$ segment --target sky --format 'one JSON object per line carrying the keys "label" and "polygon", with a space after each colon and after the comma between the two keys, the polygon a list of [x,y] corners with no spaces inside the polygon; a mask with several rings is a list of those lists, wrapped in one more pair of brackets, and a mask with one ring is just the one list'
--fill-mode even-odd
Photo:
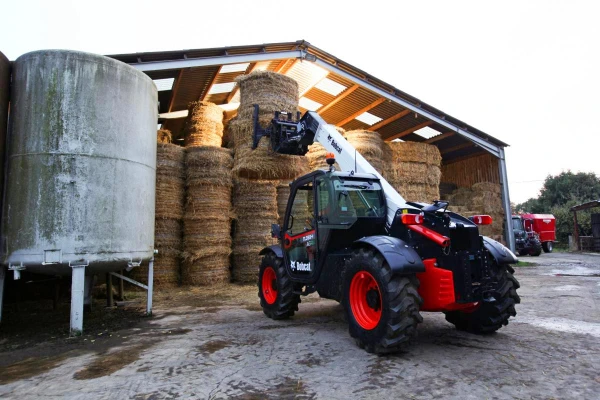
{"label": "sky", "polygon": [[567,170],[600,173],[600,126],[592,118],[600,113],[600,2],[575,0],[565,1],[436,1],[301,1],[154,1],[105,0],[100,2],[72,1],[0,0],[0,51],[12,60],[27,52],[44,49],[70,49],[102,54],[112,54],[204,48],[304,40],[445,112],[509,144],[506,154],[511,201],[518,203],[537,196],[545,178]]}

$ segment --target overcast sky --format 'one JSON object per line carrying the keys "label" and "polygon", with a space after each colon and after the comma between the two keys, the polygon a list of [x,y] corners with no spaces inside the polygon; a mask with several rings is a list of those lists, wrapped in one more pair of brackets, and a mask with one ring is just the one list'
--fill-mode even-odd
{"label": "overcast sky", "polygon": [[70,1],[0,0],[0,50],[12,60],[27,52],[42,49],[71,49],[103,54],[174,50],[304,40],[511,145],[506,151],[511,200],[517,203],[536,196],[546,176],[568,170],[600,173],[600,125],[592,119],[600,113],[600,1],[584,1],[374,1],[361,2],[341,1],[175,1]]}

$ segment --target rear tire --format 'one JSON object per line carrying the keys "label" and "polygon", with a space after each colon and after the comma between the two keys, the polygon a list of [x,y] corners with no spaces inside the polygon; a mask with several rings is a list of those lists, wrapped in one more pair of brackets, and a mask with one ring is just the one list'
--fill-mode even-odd
{"label": "rear tire", "polygon": [[549,242],[545,242],[542,244],[543,250],[546,253],[552,253],[553,249],[553,242],[551,241],[547,241]]}
{"label": "rear tire", "polygon": [[382,354],[400,351],[416,336],[417,324],[423,321],[419,311],[422,300],[418,293],[419,280],[413,274],[402,276],[393,274],[388,264],[379,253],[363,249],[355,250],[345,265],[343,280],[343,290],[342,301],[349,326],[349,333],[355,340],[358,346],[370,353]]}
{"label": "rear tire", "polygon": [[447,321],[455,325],[457,329],[479,334],[487,334],[495,332],[503,326],[507,325],[510,317],[516,317],[515,305],[521,302],[516,290],[521,286],[513,275],[514,270],[509,264],[499,265],[492,259],[489,260],[493,263],[493,268],[497,283],[497,286],[492,293],[494,301],[481,302],[480,306],[474,311],[469,313],[468,312],[454,311],[445,313]]}
{"label": "rear tire", "polygon": [[298,311],[298,305],[301,301],[299,295],[293,293],[293,284],[285,269],[282,259],[277,257],[274,253],[270,252],[263,257],[259,271],[258,282],[258,294],[261,306],[265,315],[273,320],[286,319],[294,315],[295,311]]}

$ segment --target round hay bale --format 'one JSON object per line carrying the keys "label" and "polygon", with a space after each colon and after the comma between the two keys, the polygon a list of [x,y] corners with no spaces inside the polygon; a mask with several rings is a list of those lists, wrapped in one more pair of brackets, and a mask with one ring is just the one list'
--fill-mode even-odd
{"label": "round hay bale", "polygon": [[185,151],[184,147],[173,144],[163,143],[157,143],[157,166],[156,173],[157,175],[177,176],[183,178],[185,177]]}
{"label": "round hay bale", "polygon": [[384,152],[385,144],[380,135],[376,132],[365,130],[354,130],[345,132],[345,138],[380,174],[382,174],[384,167]]}
{"label": "round hay bale", "polygon": [[246,75],[242,75],[235,79],[240,88],[240,105],[237,112],[237,118],[244,120],[252,120],[254,109],[253,105],[258,104],[260,109],[259,113],[259,117],[261,124],[268,124],[273,117],[275,111],[284,111],[290,113],[294,113],[298,110],[299,93],[298,84],[294,79],[278,73],[267,71],[256,71]]}
{"label": "round hay bale", "polygon": [[235,150],[233,173],[238,177],[247,179],[268,180],[294,179],[308,172],[309,170],[309,162],[305,157],[279,154],[272,151],[270,144],[270,139],[267,137],[262,137],[256,149],[252,149],[253,124],[251,120],[245,120],[237,119],[230,122],[230,130]]}
{"label": "round hay bale", "polygon": [[188,116],[184,128],[185,147],[206,146],[221,147],[223,134],[223,109],[211,102],[199,101],[188,104]]}
{"label": "round hay bale", "polygon": [[172,132],[166,129],[159,129],[157,132],[157,142],[160,143],[171,143],[172,141]]}
{"label": "round hay bale", "polygon": [[283,220],[285,216],[285,213],[290,192],[290,186],[288,181],[283,181],[276,187],[277,195],[277,210],[279,218],[278,219],[278,224],[281,225],[283,224]]}
{"label": "round hay bale", "polygon": [[184,149],[179,146],[171,144],[162,143],[157,145],[156,193],[155,206],[157,220],[158,219],[164,218],[179,219],[183,218],[183,208],[185,192],[185,182],[183,178],[185,169],[183,161],[184,157]]}
{"label": "round hay bale", "polygon": [[266,246],[270,245],[274,241],[271,237],[271,225],[277,222],[278,215],[277,208],[277,181],[258,180],[236,179],[234,183],[234,211],[236,218],[234,225],[233,242],[233,266],[232,270],[233,280],[237,282],[256,282],[261,257],[258,253]]}
{"label": "round hay bale", "polygon": [[183,236],[183,248],[182,283],[190,285],[207,285],[230,281],[229,256],[231,252],[231,221],[232,217],[231,206],[231,191],[233,185],[231,171],[233,164],[232,153],[230,149],[207,146],[186,148],[187,181],[187,195],[185,205]]}

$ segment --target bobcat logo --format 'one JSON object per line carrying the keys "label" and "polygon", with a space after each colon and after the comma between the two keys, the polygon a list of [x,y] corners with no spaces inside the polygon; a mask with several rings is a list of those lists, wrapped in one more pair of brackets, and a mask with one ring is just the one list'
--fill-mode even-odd
{"label": "bobcat logo", "polygon": [[311,267],[310,263],[301,262],[297,261],[290,261],[290,267],[292,271],[300,271],[309,272],[311,271]]}

